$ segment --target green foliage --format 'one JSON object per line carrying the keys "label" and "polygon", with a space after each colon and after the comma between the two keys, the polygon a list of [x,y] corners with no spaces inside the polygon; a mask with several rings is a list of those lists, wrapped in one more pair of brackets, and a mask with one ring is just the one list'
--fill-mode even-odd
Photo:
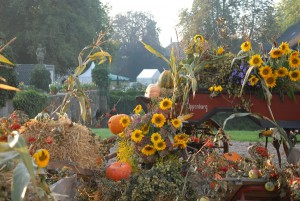
{"label": "green foliage", "polygon": [[73,68],[77,66],[77,56],[80,51],[85,45],[90,43],[99,31],[106,31],[108,37],[108,30],[104,30],[108,27],[109,19],[107,13],[107,8],[98,0],[85,0],[87,1],[75,0],[71,1],[67,0],[56,1],[48,0],[35,1],[29,0],[25,0],[20,4],[19,0],[6,1],[1,0],[0,15],[0,27],[6,30],[1,30],[8,36],[16,36],[17,40],[12,46],[16,52],[18,63],[37,63],[36,52],[39,43],[46,48],[45,63],[50,63],[55,65],[57,73],[61,74],[66,73],[71,66]]}
{"label": "green foliage", "polygon": [[[116,103],[118,102],[117,107],[116,105],[117,113],[122,114],[122,113],[127,114],[132,114],[133,110],[138,103],[137,102],[135,99],[136,96],[139,96],[144,95],[144,92],[140,91],[133,90],[129,90],[125,92],[121,91],[110,91],[109,95],[109,99],[108,104],[109,102],[109,108],[113,108]],[[120,100],[119,102],[117,101]]]}
{"label": "green foliage", "polygon": [[107,65],[103,64],[104,65],[96,65],[94,69],[92,71],[92,79],[95,84],[99,87],[100,94],[103,95],[107,95],[108,93],[110,80],[109,79],[108,73],[109,74]]}
{"label": "green foliage", "polygon": [[47,106],[47,95],[43,94],[33,90],[25,90],[23,91],[17,92],[14,98],[13,99],[13,106],[15,110],[20,110],[25,112],[29,117],[29,118],[33,118]]}
{"label": "green foliage", "polygon": [[176,200],[176,198],[182,198],[178,200],[196,200],[195,194],[191,188],[188,188],[185,194],[182,194],[185,183],[184,178],[181,174],[181,166],[177,163],[171,160],[165,162],[161,162],[157,164],[149,170],[142,170],[132,176],[126,183],[126,189],[122,196],[122,200],[137,200],[144,201],[167,200]]}
{"label": "green foliage", "polygon": [[277,20],[280,26],[281,30],[281,31],[285,31],[287,28],[300,21],[299,15],[300,5],[300,1],[298,0],[281,0],[280,4],[279,4],[277,16]]}
{"label": "green foliage", "polygon": [[41,89],[48,92],[49,90],[49,85],[51,82],[51,75],[49,71],[47,70],[43,64],[37,64],[32,72],[30,76],[30,85],[32,85],[39,89]]}

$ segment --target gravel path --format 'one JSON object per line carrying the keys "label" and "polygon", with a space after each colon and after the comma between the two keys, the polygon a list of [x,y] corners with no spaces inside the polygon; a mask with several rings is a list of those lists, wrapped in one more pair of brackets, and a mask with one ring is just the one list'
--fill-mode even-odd
{"label": "gravel path", "polygon": [[[229,151],[233,152],[237,152],[238,153],[242,156],[250,157],[248,156],[250,156],[247,151],[247,148],[251,145],[255,144],[257,142],[246,142],[230,141],[230,144]],[[271,157],[274,157],[274,161],[277,162],[278,162],[278,159],[276,151],[277,150],[273,147],[272,143],[269,142],[267,146],[269,151],[271,155]],[[280,148],[280,152],[282,164],[283,165],[287,164],[286,155],[283,149],[283,147],[281,144]],[[300,149],[300,144],[296,144],[296,148]],[[265,143],[262,143],[263,146],[265,146]]]}

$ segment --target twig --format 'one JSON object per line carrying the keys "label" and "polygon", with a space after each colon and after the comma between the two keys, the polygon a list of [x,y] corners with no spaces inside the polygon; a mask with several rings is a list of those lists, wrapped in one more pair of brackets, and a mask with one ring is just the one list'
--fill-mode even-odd
{"label": "twig", "polygon": [[15,40],[16,40],[16,37],[15,37],[12,39],[2,47],[1,46],[0,52],[1,52],[9,45]]}

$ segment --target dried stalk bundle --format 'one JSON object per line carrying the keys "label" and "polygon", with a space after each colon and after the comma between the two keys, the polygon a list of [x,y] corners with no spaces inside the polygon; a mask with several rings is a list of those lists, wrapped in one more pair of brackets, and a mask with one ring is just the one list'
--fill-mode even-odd
{"label": "dried stalk bundle", "polygon": [[35,153],[36,150],[41,149],[46,149],[49,151],[51,160],[49,161],[57,161],[66,162],[71,165],[86,169],[94,169],[99,168],[100,155],[99,150],[100,146],[95,137],[92,133],[87,127],[80,124],[74,123],[66,117],[62,117],[56,121],[48,119],[43,121],[31,120],[25,124],[25,126],[21,128],[20,132],[21,132],[27,141],[29,147],[30,153]]}

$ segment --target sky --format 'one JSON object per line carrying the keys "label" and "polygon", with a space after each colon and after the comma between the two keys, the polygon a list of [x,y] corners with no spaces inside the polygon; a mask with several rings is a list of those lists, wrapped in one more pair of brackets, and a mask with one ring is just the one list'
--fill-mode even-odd
{"label": "sky", "polygon": [[[162,46],[165,47],[169,45],[172,38],[172,42],[176,42],[177,38],[175,28],[176,25],[179,21],[178,15],[181,9],[186,8],[190,10],[192,6],[193,0],[101,0],[102,3],[107,4],[111,6],[110,16],[112,17],[120,13],[124,13],[128,11],[140,11],[147,12],[151,13],[154,17],[154,19],[157,23],[158,29],[159,27],[161,31],[159,37]],[[276,3],[282,0],[274,0]]]}
{"label": "sky", "polygon": [[154,19],[157,23],[157,27],[161,30],[159,36],[160,41],[162,46],[165,47],[169,45],[171,41],[171,37],[173,42],[177,41],[176,33],[175,28],[176,24],[179,22],[178,15],[182,8],[186,8],[190,9],[192,6],[193,0],[135,0],[101,0],[101,2],[105,4],[107,3],[111,6],[111,10],[110,14],[112,17],[119,13],[124,13],[128,11],[140,11],[147,12],[151,13],[154,17]]}

